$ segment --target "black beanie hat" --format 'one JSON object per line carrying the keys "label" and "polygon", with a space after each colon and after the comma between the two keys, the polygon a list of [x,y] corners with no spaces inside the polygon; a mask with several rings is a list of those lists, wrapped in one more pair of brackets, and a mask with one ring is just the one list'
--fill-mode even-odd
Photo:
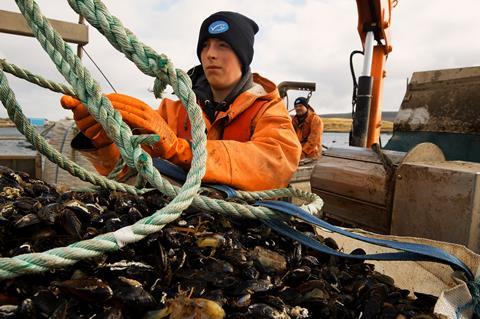
{"label": "black beanie hat", "polygon": [[203,43],[209,38],[216,38],[225,41],[230,45],[240,61],[242,66],[242,73],[245,74],[249,68],[253,58],[254,48],[253,50],[254,40],[254,36],[259,30],[258,25],[251,19],[239,13],[226,11],[220,11],[209,16],[201,25],[197,46],[197,56],[201,62],[201,52],[203,47]]}
{"label": "black beanie hat", "polygon": [[307,99],[303,97],[299,97],[295,100],[294,105],[301,104],[308,108],[309,106]]}

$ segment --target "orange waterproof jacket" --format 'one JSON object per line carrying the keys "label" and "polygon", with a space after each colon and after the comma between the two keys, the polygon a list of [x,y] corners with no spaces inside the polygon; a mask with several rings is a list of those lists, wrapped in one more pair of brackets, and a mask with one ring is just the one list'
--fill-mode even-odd
{"label": "orange waterproof jacket", "polygon": [[302,121],[296,116],[292,116],[292,122],[297,136],[302,146],[302,154],[301,158],[316,158],[320,156],[321,152],[321,139],[323,132],[323,122],[319,116],[315,114],[316,113],[309,109],[306,118]]}
{"label": "orange waterproof jacket", "polygon": [[[227,111],[219,113],[212,124],[204,113],[207,132],[207,152],[206,173],[202,182],[228,185],[237,189],[252,191],[286,187],[291,177],[297,168],[301,154],[301,146],[295,134],[290,117],[275,85],[270,81],[257,74],[253,74],[253,86],[235,99]],[[162,116],[178,138],[191,141],[190,123],[185,110],[181,102],[164,98],[157,111]],[[192,159],[192,153],[187,143],[180,143],[185,146],[169,160],[174,163],[188,169]],[[101,149],[87,155],[100,173],[106,175],[113,167],[115,163],[103,163],[99,157]],[[118,154],[118,150],[113,144],[105,148],[105,152],[114,152]]]}
{"label": "orange waterproof jacket", "polygon": [[[238,189],[251,191],[285,187],[298,166],[301,153],[301,147],[297,139],[286,108],[280,97],[275,84],[257,74],[253,74],[254,86],[239,95],[225,112],[220,112],[212,124],[204,114],[204,119],[207,130],[207,155],[206,172],[203,181],[209,183],[225,184]],[[179,138],[191,140],[190,124],[183,106],[180,101],[174,101],[164,98],[158,111]],[[171,159],[175,164],[185,167],[190,165],[179,160],[187,157],[180,154]]]}

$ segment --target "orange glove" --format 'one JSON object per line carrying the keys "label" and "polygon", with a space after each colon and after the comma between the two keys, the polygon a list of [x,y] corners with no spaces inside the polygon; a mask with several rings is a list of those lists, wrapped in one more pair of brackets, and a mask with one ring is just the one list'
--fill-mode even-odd
{"label": "orange glove", "polygon": [[74,115],[74,119],[79,130],[87,137],[91,140],[96,148],[101,148],[108,145],[112,143],[101,126],[89,113],[87,108],[77,99],[70,96],[63,95],[61,99],[61,104],[64,109],[71,109]]}
{"label": "orange glove", "polygon": [[[142,134],[156,134],[160,136],[160,141],[151,146],[144,147],[152,156],[165,158],[170,160],[176,164],[186,167],[190,164],[192,156],[189,144],[186,140],[178,138],[159,113],[143,102],[135,98],[121,94],[114,93],[107,96],[115,109],[121,113],[123,119],[130,127],[133,133]],[[61,102],[62,106],[73,111],[75,120],[78,128],[89,138],[90,138],[96,147],[102,147],[112,143],[101,126],[88,112],[87,108],[78,100],[68,96],[63,96]]]}

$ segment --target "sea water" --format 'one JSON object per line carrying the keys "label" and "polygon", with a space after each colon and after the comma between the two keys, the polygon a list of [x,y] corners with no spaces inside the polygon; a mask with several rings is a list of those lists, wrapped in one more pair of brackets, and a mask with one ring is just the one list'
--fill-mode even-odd
{"label": "sea water", "polygon": [[[322,144],[326,146],[327,147],[341,147],[348,146],[349,144],[349,134],[347,131],[346,133],[340,132],[324,132],[322,136]],[[380,137],[382,147],[383,146],[385,146],[392,135],[391,133],[382,133]]]}

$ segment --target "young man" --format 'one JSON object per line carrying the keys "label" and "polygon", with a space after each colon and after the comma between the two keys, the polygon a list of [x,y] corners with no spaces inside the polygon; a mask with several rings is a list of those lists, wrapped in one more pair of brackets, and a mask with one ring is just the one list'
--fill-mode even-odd
{"label": "young man", "polygon": [[302,153],[301,158],[318,158],[321,154],[321,139],[323,132],[323,122],[319,116],[315,114],[314,110],[308,103],[307,99],[303,97],[298,97],[295,101],[294,106],[296,115],[292,117],[292,122],[298,138],[302,146]]}
{"label": "young man", "polygon": [[[276,88],[275,84],[257,74],[251,74],[250,66],[253,56],[254,35],[258,32],[258,25],[252,20],[238,13],[222,11],[211,15],[201,25],[197,47],[197,54],[202,64],[193,68],[189,73],[192,79],[192,86],[199,104],[202,108],[207,131],[207,155],[206,172],[203,182],[225,184],[241,190],[261,190],[285,187],[297,168],[301,152],[301,147],[297,139],[289,116]],[[154,110],[144,103],[132,97],[120,94],[107,95],[116,110],[120,111],[125,122],[132,128],[133,132],[158,134],[162,140],[147,150],[152,156],[164,158],[188,170],[192,160],[192,152],[190,147],[191,129],[187,115],[181,102],[164,98],[158,110]],[[71,143],[74,148],[83,149],[100,173],[106,175],[114,166],[119,157],[119,151],[107,136],[99,124],[88,113],[85,106],[72,97],[64,96],[61,101],[63,107],[73,111],[76,123],[81,132]]]}

